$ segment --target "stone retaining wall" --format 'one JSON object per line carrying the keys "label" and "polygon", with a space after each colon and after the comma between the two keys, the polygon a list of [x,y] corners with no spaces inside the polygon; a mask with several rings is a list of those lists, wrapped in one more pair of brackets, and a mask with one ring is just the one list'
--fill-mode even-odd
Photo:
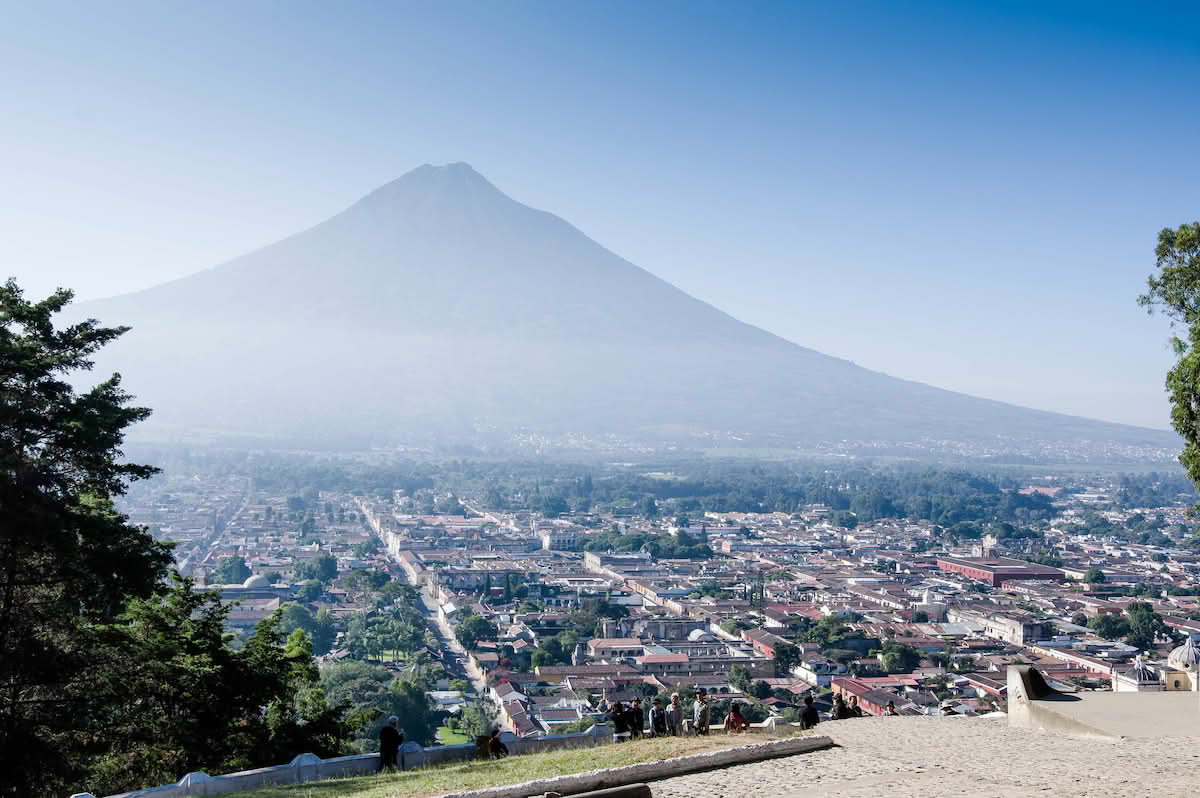
{"label": "stone retaining wall", "polygon": [[[178,783],[147,788],[121,794],[108,798],[188,798],[236,793],[267,786],[304,783],[326,779],[371,775],[378,771],[379,755],[375,753],[323,759],[306,752],[287,764],[216,776],[211,776],[203,772],[188,773]],[[601,724],[581,733],[520,739],[505,731],[501,738],[508,748],[511,756],[608,744],[612,743],[612,732],[609,726]],[[475,744],[448,745],[425,748],[415,743],[406,743],[400,748],[403,769],[436,766],[475,759],[477,751]],[[751,724],[751,732],[771,734],[788,726],[772,717],[765,722]],[[70,798],[97,798],[90,793],[77,793]]]}

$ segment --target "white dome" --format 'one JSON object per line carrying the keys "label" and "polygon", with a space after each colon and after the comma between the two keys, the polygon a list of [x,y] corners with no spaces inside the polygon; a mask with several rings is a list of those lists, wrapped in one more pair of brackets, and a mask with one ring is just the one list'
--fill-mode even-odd
{"label": "white dome", "polygon": [[1194,667],[1200,663],[1200,647],[1197,647],[1193,640],[1189,637],[1182,645],[1172,650],[1168,657],[1168,664],[1173,667],[1178,667],[1186,670]]}
{"label": "white dome", "polygon": [[242,587],[248,589],[258,589],[270,587],[270,583],[266,576],[260,574],[258,575],[253,575],[248,578],[242,583]]}

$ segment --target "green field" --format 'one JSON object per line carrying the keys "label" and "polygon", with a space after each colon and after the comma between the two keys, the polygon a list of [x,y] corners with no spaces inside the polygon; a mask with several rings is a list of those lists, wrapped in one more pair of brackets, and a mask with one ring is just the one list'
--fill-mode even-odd
{"label": "green field", "polygon": [[468,735],[453,730],[446,726],[442,726],[437,729],[437,738],[440,743],[444,745],[449,745],[462,744],[470,742]]}

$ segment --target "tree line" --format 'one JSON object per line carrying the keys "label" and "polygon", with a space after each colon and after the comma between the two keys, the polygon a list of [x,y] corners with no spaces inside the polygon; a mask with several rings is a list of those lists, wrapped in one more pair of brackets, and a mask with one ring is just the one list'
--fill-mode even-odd
{"label": "tree line", "polygon": [[[55,317],[72,299],[65,289],[34,303],[10,280],[0,287],[0,504],[0,784],[0,795],[23,796],[88,792],[107,794],[173,781],[189,770],[220,772],[279,763],[304,750],[326,756],[342,753],[368,719],[347,703],[329,702],[322,687],[308,634],[284,630],[282,611],[261,622],[237,649],[225,629],[228,610],[215,595],[172,573],[172,545],[157,541],[118,512],[113,502],[134,482],[152,477],[157,469],[126,460],[121,448],[126,428],[150,415],[148,409],[135,406],[117,374],[78,392],[71,383],[92,366],[91,356],[127,331],[91,320],[56,328]],[[230,577],[242,575],[237,563],[229,563]]]}

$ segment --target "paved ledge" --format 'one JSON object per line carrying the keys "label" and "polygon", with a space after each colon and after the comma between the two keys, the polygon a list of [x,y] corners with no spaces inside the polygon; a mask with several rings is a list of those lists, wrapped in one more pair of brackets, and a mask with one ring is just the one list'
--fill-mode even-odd
{"label": "paved ledge", "polygon": [[1028,666],[1010,666],[1008,672],[1008,713],[1010,727],[1051,731],[1075,737],[1114,741],[1135,738],[1200,737],[1200,695],[1190,691],[1137,692],[1118,693],[1105,691],[1070,693],[1060,693],[1049,688],[1036,670]]}
{"label": "paved ledge", "polygon": [[682,776],[650,783],[654,798],[748,798],[798,795],[807,798],[1029,798],[1195,798],[1200,767],[1200,737],[1135,738],[1112,742],[1066,736],[1058,733],[1009,727],[1005,717],[978,717],[915,717],[863,718],[821,723],[817,731],[834,739],[835,747],[802,755],[731,767],[717,772]]}
{"label": "paved ledge", "polygon": [[657,780],[733,766],[769,760],[826,749],[834,745],[833,739],[825,736],[806,736],[742,746],[697,754],[655,762],[532,781],[511,785],[445,794],[442,798],[525,798],[550,792],[566,795]]}

